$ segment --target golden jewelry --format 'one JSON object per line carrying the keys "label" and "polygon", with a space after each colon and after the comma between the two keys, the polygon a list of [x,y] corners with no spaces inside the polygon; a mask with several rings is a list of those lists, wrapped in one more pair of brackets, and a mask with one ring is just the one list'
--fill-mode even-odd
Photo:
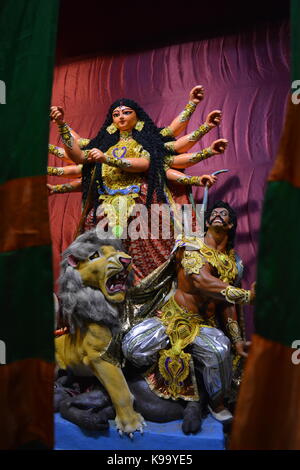
{"label": "golden jewelry", "polygon": [[136,192],[135,194],[130,194],[124,195],[120,194],[112,195],[100,195],[99,198],[102,202],[101,204],[103,208],[104,214],[107,216],[109,225],[116,236],[120,237],[122,234],[135,205],[135,198],[139,197]]}
{"label": "golden jewelry", "polygon": [[69,148],[73,148],[74,138],[71,133],[71,129],[65,122],[64,124],[58,125],[58,129],[61,136],[63,143]]}
{"label": "golden jewelry", "polygon": [[176,179],[176,182],[186,185],[203,186],[203,185],[199,176],[192,176],[186,175]]}
{"label": "golden jewelry", "polygon": [[242,341],[242,339],[240,329],[237,321],[232,319],[233,318],[228,317],[226,327],[227,332],[233,343],[235,343],[241,341]]}
{"label": "golden jewelry", "polygon": [[187,257],[194,258],[200,262],[200,257],[196,253],[202,256],[203,261],[202,265],[195,263],[195,270],[190,269],[186,274],[199,274],[199,270],[205,262],[207,262],[217,269],[220,280],[226,283],[233,283],[236,278],[238,273],[235,255],[235,253],[233,249],[226,253],[221,252],[204,244],[204,242],[198,237],[185,237],[181,238],[178,238],[175,246],[178,248],[190,245],[194,247],[194,250],[185,249],[183,260]]}
{"label": "golden jewelry", "polygon": [[210,126],[206,123],[202,125],[197,129],[189,135],[188,140],[191,141],[197,141],[210,130]]}
{"label": "golden jewelry", "polygon": [[83,154],[84,163],[86,163],[89,155],[90,150],[85,150],[84,149]]}
{"label": "golden jewelry", "polygon": [[116,158],[116,157],[105,154],[106,159],[105,162],[107,165],[119,168],[128,168],[132,166],[128,159]]}
{"label": "golden jewelry", "polygon": [[174,137],[173,131],[170,127],[166,127],[160,130],[160,134],[164,137]]}
{"label": "golden jewelry", "polygon": [[214,154],[213,149],[212,151],[211,147],[208,147],[199,152],[195,153],[193,153],[189,159],[190,162],[195,163],[199,162],[208,158]]}
{"label": "golden jewelry", "polygon": [[150,155],[150,153],[146,150],[142,149],[144,150],[141,150],[140,155],[141,158],[144,158],[148,160],[149,162],[151,158]]}
{"label": "golden jewelry", "polygon": [[48,144],[48,152],[60,158],[64,158],[65,156],[65,154],[64,149],[63,149],[52,144]]}
{"label": "golden jewelry", "polygon": [[119,144],[121,140],[124,141],[133,141],[132,132],[132,130],[128,131],[120,131],[120,139]]}
{"label": "golden jewelry", "polygon": [[174,152],[175,152],[174,142],[172,141],[170,142],[168,142],[164,144],[164,147],[168,150]]}
{"label": "golden jewelry", "polygon": [[201,255],[199,251],[195,251],[185,250],[181,263],[184,269],[184,271],[186,275],[193,274],[199,274],[201,269],[204,265],[205,264],[205,260]]}
{"label": "golden jewelry", "polygon": [[197,105],[194,102],[190,101],[189,101],[182,112],[179,117],[179,121],[181,122],[185,122],[190,119],[191,116],[196,108]]}
{"label": "golden jewelry", "polygon": [[225,297],[227,302],[235,304],[249,304],[251,299],[251,291],[235,287],[231,285],[226,287],[226,289],[222,290],[221,293]]}
{"label": "golden jewelry", "polygon": [[77,141],[78,144],[80,148],[82,148],[86,146],[90,143],[90,139],[84,138],[79,138]]}
{"label": "golden jewelry", "polygon": [[[133,173],[127,172],[119,168],[107,165],[104,162],[102,169],[102,174],[103,180],[106,186],[110,189],[116,190],[123,189],[133,185],[139,185],[143,182],[141,173]],[[108,149],[105,153],[105,155],[113,156],[117,155],[118,156],[123,154],[123,152],[125,156],[124,148],[122,151],[122,147],[126,147],[126,159],[127,161],[133,158],[137,158],[146,157],[146,154],[143,153],[143,149],[141,145],[137,143],[134,139],[130,138],[129,140],[121,138],[117,144]]]}
{"label": "golden jewelry", "polygon": [[174,156],[170,155],[168,155],[164,157],[164,167],[165,171],[169,169],[172,165],[173,164]]}
{"label": "golden jewelry", "polygon": [[106,129],[106,130],[109,134],[113,134],[114,133],[118,130],[117,126],[113,123],[111,123]]}
{"label": "golden jewelry", "polygon": [[48,166],[47,169],[47,174],[51,176],[62,176],[64,173],[64,168],[62,167],[56,167]]}
{"label": "golden jewelry", "polygon": [[143,128],[145,123],[143,122],[145,121],[141,121],[139,119],[134,127],[136,130],[140,132]]}
{"label": "golden jewelry", "polygon": [[73,191],[74,188],[73,187],[71,184],[64,184],[60,185],[54,185],[52,189],[52,192],[55,193],[67,193]]}
{"label": "golden jewelry", "polygon": [[171,347],[170,349],[164,349],[159,352],[159,358],[158,365],[160,373],[168,385],[168,392],[172,398],[179,398],[184,385],[183,382],[189,376],[190,368],[191,354],[187,353],[183,351],[185,347],[192,343],[199,332],[201,323],[203,323],[203,319],[199,314],[189,311],[178,305],[172,296],[167,303],[163,306],[160,320],[166,328],[166,334],[169,336]]}

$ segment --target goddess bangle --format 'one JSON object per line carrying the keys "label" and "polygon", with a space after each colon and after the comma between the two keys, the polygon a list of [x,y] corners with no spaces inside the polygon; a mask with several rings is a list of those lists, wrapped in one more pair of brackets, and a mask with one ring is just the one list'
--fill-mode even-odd
{"label": "goddess bangle", "polygon": [[164,147],[168,150],[174,152],[175,152],[174,143],[173,141],[169,142],[168,142],[164,144]]}
{"label": "goddess bangle", "polygon": [[61,185],[54,185],[52,189],[53,193],[63,193],[72,192],[74,188],[73,187],[71,184],[63,184]]}
{"label": "goddess bangle", "polygon": [[56,167],[48,166],[47,169],[47,174],[50,176],[62,176],[64,173],[64,168],[62,167]]}
{"label": "goddess bangle", "polygon": [[187,185],[202,186],[201,180],[199,176],[192,176],[186,175],[176,179],[176,183],[177,182],[181,184]]}
{"label": "goddess bangle", "polygon": [[107,165],[119,168],[128,168],[132,166],[130,162],[126,159],[117,158],[113,156],[110,156],[106,154],[104,154],[106,158],[105,162]]}
{"label": "goddess bangle", "polygon": [[202,125],[197,129],[189,135],[188,140],[196,142],[211,129],[209,125],[205,123],[205,124]]}
{"label": "goddess bangle", "polygon": [[160,134],[165,137],[174,137],[174,134],[171,128],[170,127],[166,127],[160,130]]}
{"label": "goddess bangle", "polygon": [[195,163],[199,162],[208,158],[214,154],[213,149],[212,151],[211,147],[208,147],[199,152],[195,153],[192,154],[189,160],[190,162]]}
{"label": "goddess bangle", "polygon": [[71,128],[65,123],[61,125],[58,125],[58,129],[60,134],[62,138],[63,143],[69,148],[71,148],[73,147],[74,139],[71,133]]}
{"label": "goddess bangle", "polygon": [[79,138],[77,141],[78,144],[80,148],[87,146],[90,142],[90,139],[84,138]]}
{"label": "goddess bangle", "polygon": [[83,153],[83,157],[84,163],[86,163],[89,155],[90,150],[84,150]]}
{"label": "goddess bangle", "polygon": [[167,171],[172,165],[174,160],[174,156],[170,155],[166,155],[168,156],[164,157],[164,170]]}
{"label": "goddess bangle", "polygon": [[64,158],[65,157],[65,153],[63,149],[52,144],[48,144],[48,152],[60,158]]}
{"label": "goddess bangle", "polygon": [[197,104],[191,101],[189,101],[182,112],[179,117],[179,121],[181,122],[185,122],[188,121],[196,108]]}

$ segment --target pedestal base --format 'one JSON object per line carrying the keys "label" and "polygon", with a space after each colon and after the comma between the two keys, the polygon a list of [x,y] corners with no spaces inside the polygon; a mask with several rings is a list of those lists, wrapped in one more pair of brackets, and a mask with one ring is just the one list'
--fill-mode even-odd
{"label": "pedestal base", "polygon": [[115,426],[114,421],[111,421],[109,430],[100,432],[83,430],[76,425],[63,419],[59,414],[55,414],[55,450],[130,450],[134,451],[141,450],[225,450],[224,437],[222,425],[209,415],[203,420],[201,431],[195,435],[184,435],[181,429],[181,420],[164,423],[158,423],[148,422],[143,435],[137,432],[132,440],[126,436],[120,437]]}

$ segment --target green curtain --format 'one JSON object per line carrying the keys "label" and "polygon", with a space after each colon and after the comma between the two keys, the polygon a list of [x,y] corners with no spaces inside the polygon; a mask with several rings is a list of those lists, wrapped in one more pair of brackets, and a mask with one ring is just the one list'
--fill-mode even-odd
{"label": "green curtain", "polygon": [[[49,446],[53,439],[51,418],[52,410],[52,385],[49,380],[53,371],[54,352],[53,347],[53,334],[54,325],[52,259],[48,214],[46,180],[47,153],[49,126],[49,110],[51,95],[59,4],[58,0],[2,0],[0,6],[0,79],[5,85],[5,104],[0,104],[0,139],[1,145],[0,202],[1,232],[0,237],[0,295],[1,308],[0,339],[6,350],[6,364],[0,366],[0,396],[1,400],[0,423],[0,448],[15,448],[29,441],[40,441]],[[41,403],[43,403],[45,420],[49,427],[39,422],[42,417]]]}

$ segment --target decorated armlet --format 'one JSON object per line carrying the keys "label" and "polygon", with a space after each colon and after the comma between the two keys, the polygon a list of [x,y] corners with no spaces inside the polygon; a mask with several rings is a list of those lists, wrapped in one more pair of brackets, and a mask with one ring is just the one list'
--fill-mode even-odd
{"label": "decorated armlet", "polygon": [[199,162],[208,158],[215,154],[211,148],[212,147],[208,147],[199,152],[195,153],[193,153],[189,159],[190,162],[195,163]]}
{"label": "decorated armlet", "polygon": [[170,127],[166,127],[161,130],[160,129],[160,134],[165,137],[174,137],[174,135],[172,129]]}
{"label": "decorated armlet", "polygon": [[75,187],[68,183],[67,184],[55,185],[52,188],[52,192],[55,193],[66,193],[74,191]]}
{"label": "decorated armlet", "polygon": [[221,291],[221,293],[225,298],[227,302],[235,304],[249,304],[251,299],[251,291],[240,288],[234,287],[229,285],[225,289]]}
{"label": "decorated armlet", "polygon": [[174,160],[174,157],[170,155],[168,155],[164,157],[164,168],[166,172],[172,165]]}
{"label": "decorated armlet", "polygon": [[64,173],[64,168],[62,167],[56,167],[48,166],[47,169],[47,175],[54,176],[62,176]]}
{"label": "decorated armlet", "polygon": [[87,161],[87,159],[89,155],[90,150],[83,150],[83,162],[86,163]]}
{"label": "decorated armlet", "polygon": [[65,153],[63,149],[52,144],[48,144],[48,152],[60,158],[65,158]]}
{"label": "decorated armlet", "polygon": [[58,129],[61,136],[63,143],[69,148],[73,148],[74,138],[71,133],[71,128],[65,123],[61,125],[58,125]]}
{"label": "decorated armlet", "polygon": [[105,154],[106,160],[105,162],[107,165],[119,168],[128,168],[132,166],[132,164],[126,159],[117,158],[113,156],[110,156]]}
{"label": "decorated armlet", "polygon": [[164,144],[164,147],[168,150],[173,151],[171,152],[176,152],[174,145],[175,142],[173,141],[169,142],[168,142]]}
{"label": "decorated armlet", "polygon": [[85,147],[86,146],[90,143],[90,139],[84,138],[79,138],[77,141],[78,146],[81,148]]}
{"label": "decorated armlet", "polygon": [[197,105],[191,101],[189,101],[182,112],[179,116],[179,120],[180,122],[184,122],[188,121],[196,108]]}
{"label": "decorated armlet", "polygon": [[241,341],[242,341],[242,339],[240,329],[237,321],[232,319],[233,318],[228,317],[226,326],[226,330],[228,334],[228,335],[234,344],[235,343]]}
{"label": "decorated armlet", "polygon": [[202,186],[203,186],[202,182],[201,181],[201,177],[197,176],[193,176],[185,175],[184,176],[177,178],[176,181],[177,182],[181,184],[187,185]]}
{"label": "decorated armlet", "polygon": [[143,149],[140,153],[140,157],[143,158],[148,159],[146,160],[150,161],[150,153],[146,150]]}
{"label": "decorated armlet", "polygon": [[211,129],[209,125],[205,123],[206,124],[201,125],[201,126],[189,135],[188,140],[191,141],[197,141]]}
{"label": "decorated armlet", "polygon": [[201,269],[204,265],[206,261],[197,250],[185,250],[184,255],[182,259],[181,264],[184,269],[184,271],[186,275],[195,274],[199,274]]}

